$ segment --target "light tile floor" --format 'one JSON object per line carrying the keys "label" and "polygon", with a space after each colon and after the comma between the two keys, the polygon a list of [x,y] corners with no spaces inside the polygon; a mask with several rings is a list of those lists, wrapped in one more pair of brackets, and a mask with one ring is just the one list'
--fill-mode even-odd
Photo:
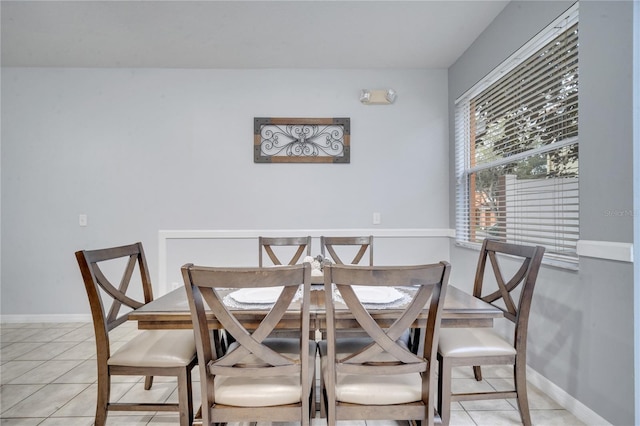
{"label": "light tile floor", "polygon": [[[96,393],[95,349],[92,325],[88,323],[61,323],[21,324],[5,323],[0,325],[0,425],[40,426],[88,426],[93,424]],[[453,403],[451,425],[520,425],[519,415],[514,400],[496,400]],[[144,391],[141,377],[117,377],[112,388],[112,400],[132,401],[136,400],[177,401],[176,382],[171,379],[155,378],[151,391]],[[530,385],[529,398],[532,420],[535,425],[580,425],[584,424],[534,387]],[[454,371],[454,390],[485,388],[501,388],[510,383],[509,372],[506,368],[483,368],[484,381],[475,382],[470,368]],[[127,426],[152,425],[178,425],[177,414],[165,413],[116,413],[109,413],[107,424]],[[113,346],[121,345],[137,333],[136,323],[117,328],[112,335]],[[380,426],[405,425],[406,422],[369,422],[339,422],[341,426]],[[195,404],[200,405],[200,389],[196,382],[193,387]],[[312,421],[314,426],[326,425],[326,420],[317,418]],[[196,367],[193,380],[199,381]]]}

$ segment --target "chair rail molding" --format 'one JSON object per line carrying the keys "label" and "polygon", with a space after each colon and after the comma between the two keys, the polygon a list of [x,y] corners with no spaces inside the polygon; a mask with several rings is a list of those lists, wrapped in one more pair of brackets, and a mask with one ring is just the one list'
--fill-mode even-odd
{"label": "chair rail molding", "polygon": [[376,238],[455,238],[455,229],[443,228],[400,228],[396,229],[390,228],[386,229],[372,228],[356,228],[352,229],[269,229],[233,230],[158,230],[158,288],[160,296],[170,290],[167,278],[168,244],[169,240],[212,239],[256,239],[260,236],[293,237],[303,235],[309,235],[313,238],[319,238],[324,235],[341,236],[366,235],[372,235]]}
{"label": "chair rail molding", "polygon": [[586,240],[579,240],[577,244],[577,252],[579,256],[589,257],[626,262],[633,262],[633,244],[631,243],[604,241]]}

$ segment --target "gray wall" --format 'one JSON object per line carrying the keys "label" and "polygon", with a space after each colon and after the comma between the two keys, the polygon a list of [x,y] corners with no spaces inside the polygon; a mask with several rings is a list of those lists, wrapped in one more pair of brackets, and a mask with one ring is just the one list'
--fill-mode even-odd
{"label": "gray wall", "polygon": [[[577,273],[544,266],[541,271],[532,307],[529,342],[528,363],[537,371],[611,423],[618,425],[634,425],[633,264],[582,257]],[[612,215],[605,212],[629,212],[633,208],[632,119],[632,1],[585,1],[580,3],[579,33],[580,89],[580,239],[631,243],[633,236],[633,218],[631,214]],[[450,152],[450,167],[453,171],[453,102],[464,92],[570,6],[573,2],[557,2],[513,1],[481,36],[449,70]],[[452,283],[470,290],[477,252],[458,247],[451,243]],[[451,226],[455,223],[453,214],[455,200],[450,198]],[[456,187],[452,175],[450,191]]]}
{"label": "gray wall", "polygon": [[[447,70],[249,70],[65,69],[3,68],[2,73],[2,315],[84,314],[89,311],[73,251],[143,241],[154,278],[157,270],[158,229],[260,230],[372,228],[372,212],[381,212],[382,222],[378,228],[448,228],[448,169]],[[351,164],[253,164],[253,117],[287,117],[351,117]],[[394,88],[399,95],[395,104],[387,106],[364,106],[359,101],[360,88]],[[439,256],[425,261],[448,259],[448,241],[441,239]],[[78,227],[78,214],[88,214],[88,227]],[[257,248],[250,251],[257,265]]]}

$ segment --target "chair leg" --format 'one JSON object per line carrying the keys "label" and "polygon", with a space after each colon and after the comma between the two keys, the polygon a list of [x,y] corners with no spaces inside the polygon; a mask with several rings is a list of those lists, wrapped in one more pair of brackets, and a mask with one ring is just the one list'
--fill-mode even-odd
{"label": "chair leg", "polygon": [[98,375],[97,388],[97,399],[95,419],[95,426],[103,426],[106,424],[108,405],[110,397],[110,377],[107,373],[103,375],[99,373]]}
{"label": "chair leg", "polygon": [[336,400],[335,389],[331,389],[327,388],[326,390],[326,405],[325,409],[326,413],[327,423],[328,426],[336,426],[336,406],[337,402]]}
{"label": "chair leg", "polygon": [[146,376],[145,379],[144,389],[146,390],[150,390],[152,386],[153,380],[153,376]]}
{"label": "chair leg", "polygon": [[315,368],[314,370],[313,379],[312,379],[310,395],[309,396],[309,411],[308,415],[310,419],[314,418],[315,417],[316,407],[316,397],[317,399],[316,390],[316,383]]}
{"label": "chair leg", "polygon": [[473,366],[473,370],[476,381],[482,381],[482,377],[481,366]]}
{"label": "chair leg", "polygon": [[420,328],[414,328],[416,329],[411,329],[410,340],[410,349],[412,353],[417,354],[418,354],[419,349],[420,337],[421,332]]}
{"label": "chair leg", "polygon": [[435,376],[435,366],[431,365],[425,374],[429,373],[429,381],[426,412],[425,418],[423,420],[422,424],[426,426],[432,426],[435,424],[436,412],[436,394],[435,390],[438,385],[437,380]]}
{"label": "chair leg", "polygon": [[531,420],[528,401],[526,373],[526,367],[523,362],[522,364],[517,361],[514,367],[514,379],[518,406],[522,422],[524,426],[531,426]]}
{"label": "chair leg", "polygon": [[191,426],[193,422],[193,409],[192,390],[191,371],[188,365],[177,377],[177,383],[179,412],[180,426]]}
{"label": "chair leg", "polygon": [[[305,399],[304,392],[306,391],[302,388],[301,409],[301,426],[309,426],[310,421],[311,409],[311,402],[313,398],[310,393]],[[312,391],[311,393],[313,393],[313,389]]]}
{"label": "chair leg", "polygon": [[322,418],[326,418],[327,416],[326,399],[325,386],[324,379],[324,375],[322,371],[320,371],[320,383],[319,396],[318,396],[320,400],[320,417]]}
{"label": "chair leg", "polygon": [[441,418],[441,424],[445,426],[449,425],[450,420],[451,390],[451,385],[452,367],[447,359],[439,357],[438,392],[438,399],[437,410]]}

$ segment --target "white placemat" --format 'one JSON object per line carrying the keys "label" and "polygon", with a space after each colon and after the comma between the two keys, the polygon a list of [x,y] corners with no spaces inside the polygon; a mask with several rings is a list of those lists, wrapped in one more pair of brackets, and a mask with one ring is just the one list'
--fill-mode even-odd
{"label": "white placemat", "polygon": [[[369,309],[376,309],[393,308],[407,304],[411,299],[410,295],[393,287],[380,287],[358,286],[353,286],[354,291],[363,305],[364,306]],[[333,295],[336,301],[345,304],[344,300],[337,289],[334,288]]]}
{"label": "white placemat", "polygon": [[[245,288],[234,291],[226,295],[223,299],[223,303],[228,307],[240,309],[269,309],[274,305],[283,289],[282,285],[277,287]],[[292,301],[296,301],[302,299],[302,288],[299,288]]]}

